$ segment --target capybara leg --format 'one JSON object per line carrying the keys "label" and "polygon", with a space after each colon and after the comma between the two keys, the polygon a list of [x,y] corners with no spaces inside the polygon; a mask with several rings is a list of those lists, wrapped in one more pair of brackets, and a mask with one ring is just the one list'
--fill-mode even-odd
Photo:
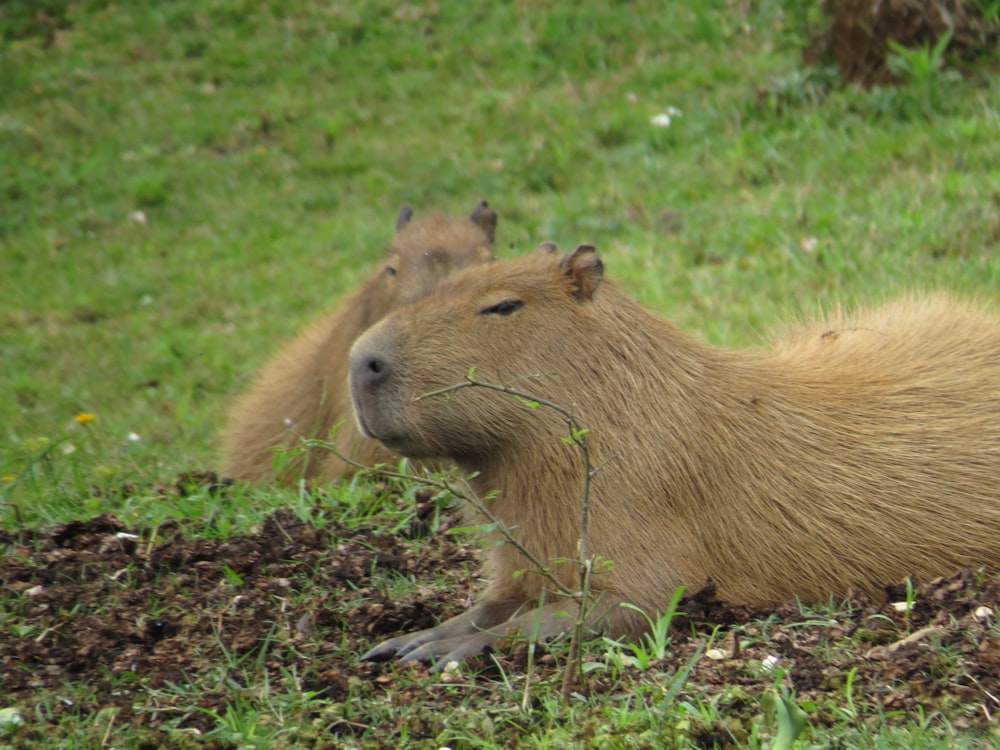
{"label": "capybara leg", "polygon": [[[488,630],[506,621],[517,609],[521,602],[514,600],[490,600],[482,600],[464,613],[448,620],[435,627],[396,637],[379,644],[361,657],[363,661],[385,661],[393,658],[422,660],[434,663],[441,661],[442,665],[453,659],[459,660],[482,650],[495,640],[495,635]],[[453,656],[456,649],[463,652],[461,656]]]}
{"label": "capybara leg", "polygon": [[463,614],[448,620],[437,627],[393,638],[375,647],[363,656],[361,660],[382,661],[395,658],[401,661],[415,660],[430,663],[438,670],[453,661],[459,662],[482,651],[504,637],[513,636],[543,640],[549,639],[569,631],[575,622],[578,607],[574,602],[558,601],[539,607],[523,607],[520,614],[510,617],[519,607],[514,602],[496,603],[482,602]]}

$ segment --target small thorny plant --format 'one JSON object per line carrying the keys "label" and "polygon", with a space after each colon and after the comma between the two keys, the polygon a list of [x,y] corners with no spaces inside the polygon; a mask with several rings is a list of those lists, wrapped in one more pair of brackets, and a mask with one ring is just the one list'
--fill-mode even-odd
{"label": "small thorny plant", "polygon": [[[582,647],[586,626],[593,603],[590,596],[592,576],[601,563],[590,556],[588,545],[591,481],[601,467],[593,467],[587,440],[588,430],[580,424],[571,410],[561,405],[506,385],[482,382],[476,379],[474,369],[470,368],[463,382],[421,395],[421,399],[447,395],[466,388],[481,388],[509,395],[528,408],[534,409],[545,408],[555,411],[565,420],[568,430],[563,442],[577,447],[580,454],[582,478],[578,556],[574,559],[579,571],[579,587],[575,590],[566,586],[551,573],[549,565],[563,560],[542,561],[520,543],[511,530],[491,512],[488,506],[464,481],[456,481],[446,475],[421,476],[365,466],[341,454],[330,441],[305,440],[306,448],[318,447],[328,450],[355,467],[385,477],[405,479],[439,491],[446,491],[460,501],[467,502],[486,519],[488,527],[497,531],[529,561],[532,570],[546,577],[555,590],[556,595],[568,598],[578,603],[579,613],[574,623],[570,649],[571,655],[563,681],[563,692],[567,697],[573,690],[582,666]],[[653,629],[648,645],[656,655],[665,651],[667,639],[666,631],[681,593],[675,593],[668,616],[660,618],[663,627]]]}
{"label": "small thorny plant", "polygon": [[893,40],[887,40],[891,51],[887,58],[887,66],[906,86],[898,92],[905,108],[929,118],[945,107],[948,86],[960,78],[959,72],[945,69],[945,55],[952,38],[952,33],[949,29],[932,45],[926,44],[919,47],[909,48]]}

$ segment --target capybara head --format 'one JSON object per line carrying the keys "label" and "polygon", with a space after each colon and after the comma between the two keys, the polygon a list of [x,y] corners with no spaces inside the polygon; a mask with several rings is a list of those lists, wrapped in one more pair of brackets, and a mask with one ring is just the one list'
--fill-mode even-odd
{"label": "capybara head", "polygon": [[[502,451],[505,442],[524,440],[527,431],[539,429],[538,415],[510,398],[469,390],[446,397],[418,398],[424,394],[462,382],[472,367],[478,380],[507,384],[543,396],[549,393],[552,381],[564,381],[567,374],[587,370],[588,339],[594,332],[590,308],[602,282],[603,266],[593,247],[584,245],[565,257],[558,256],[553,245],[546,243],[528,256],[455,274],[423,300],[371,329],[351,349],[350,380],[358,423],[362,431],[401,453],[416,457],[473,457],[481,453]],[[575,384],[586,388],[586,372]]]}
{"label": "capybara head", "polygon": [[498,217],[484,199],[475,207],[467,222],[445,215],[434,215],[413,221],[413,208],[406,204],[402,207],[396,219],[396,231],[391,247],[378,272],[369,279],[365,295],[361,301],[365,308],[364,326],[370,326],[390,311],[411,303],[427,294],[443,279],[453,271],[491,261],[493,257],[492,249]]}

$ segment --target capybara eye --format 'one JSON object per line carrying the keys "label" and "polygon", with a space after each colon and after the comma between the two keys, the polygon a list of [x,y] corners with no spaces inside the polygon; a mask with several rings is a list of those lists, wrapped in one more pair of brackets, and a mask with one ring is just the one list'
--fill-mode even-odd
{"label": "capybara eye", "polygon": [[397,271],[394,267],[390,266],[387,266],[385,270],[386,274],[390,276],[395,276],[397,275]]}
{"label": "capybara eye", "polygon": [[505,300],[494,305],[485,307],[480,310],[480,314],[486,314],[509,315],[523,306],[522,300]]}

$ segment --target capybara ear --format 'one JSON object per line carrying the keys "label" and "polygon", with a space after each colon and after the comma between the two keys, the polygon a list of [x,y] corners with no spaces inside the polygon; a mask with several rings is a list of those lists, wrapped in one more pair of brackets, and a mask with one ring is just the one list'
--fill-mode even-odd
{"label": "capybara ear", "polygon": [[552,254],[558,251],[558,246],[553,241],[545,241],[538,245],[533,252],[542,255]]}
{"label": "capybara ear", "polygon": [[585,244],[581,244],[561,261],[560,268],[572,281],[574,285],[574,295],[578,301],[582,301],[590,299],[600,284],[603,276],[603,264],[594,246]]}
{"label": "capybara ear", "polygon": [[475,207],[470,217],[474,223],[478,225],[485,233],[490,244],[494,243],[496,227],[498,220],[498,214],[489,207],[487,200],[483,199]]}
{"label": "capybara ear", "polygon": [[414,209],[408,204],[404,204],[400,209],[397,216],[395,228],[398,233],[413,217]]}

